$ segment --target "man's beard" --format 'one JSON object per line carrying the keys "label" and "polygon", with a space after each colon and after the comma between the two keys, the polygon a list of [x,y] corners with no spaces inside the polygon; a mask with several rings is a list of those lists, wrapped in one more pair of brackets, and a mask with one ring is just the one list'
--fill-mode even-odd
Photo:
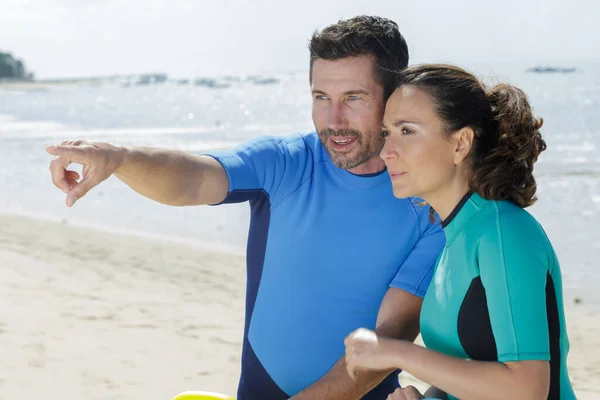
{"label": "man's beard", "polygon": [[[336,130],[328,128],[319,132],[319,136],[331,159],[335,166],[341,169],[351,169],[356,167],[367,161],[373,156],[374,150],[370,149],[369,146],[365,146],[363,142],[363,135],[361,131],[350,129],[344,129]],[[359,151],[354,150],[349,153],[342,153],[338,152],[328,147],[329,139],[331,136],[338,137],[356,138],[357,150]]]}

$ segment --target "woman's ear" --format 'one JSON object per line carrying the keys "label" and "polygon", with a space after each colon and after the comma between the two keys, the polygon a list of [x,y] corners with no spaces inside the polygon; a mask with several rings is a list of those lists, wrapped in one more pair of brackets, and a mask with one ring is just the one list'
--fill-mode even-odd
{"label": "woman's ear", "polygon": [[453,160],[456,165],[458,165],[465,161],[471,151],[473,144],[474,136],[474,132],[471,127],[466,127],[457,131],[452,135],[454,139],[455,147],[454,160]]}

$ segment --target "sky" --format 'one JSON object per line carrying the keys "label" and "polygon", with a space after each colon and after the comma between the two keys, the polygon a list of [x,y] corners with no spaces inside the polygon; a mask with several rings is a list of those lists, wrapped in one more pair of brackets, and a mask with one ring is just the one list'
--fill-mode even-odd
{"label": "sky", "polygon": [[0,0],[0,50],[13,52],[39,78],[80,77],[103,75],[163,72],[175,77],[263,74],[306,71],[308,64],[307,42],[313,32],[341,19],[360,14],[382,15],[396,21],[409,45],[411,64],[419,62],[450,62],[466,65],[476,63],[573,65],[578,62],[600,60],[600,0],[457,0],[453,1],[383,0],[183,0]]}

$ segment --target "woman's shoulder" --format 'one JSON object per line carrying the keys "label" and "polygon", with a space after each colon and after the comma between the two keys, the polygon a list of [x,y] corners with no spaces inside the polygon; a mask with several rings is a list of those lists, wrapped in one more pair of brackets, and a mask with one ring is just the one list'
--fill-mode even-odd
{"label": "woman's shoulder", "polygon": [[491,243],[504,248],[508,247],[519,249],[529,249],[533,248],[547,252],[552,252],[552,246],[545,231],[539,221],[527,210],[522,208],[510,201],[504,200],[484,200],[481,204],[481,208],[470,225],[470,232],[480,241]]}

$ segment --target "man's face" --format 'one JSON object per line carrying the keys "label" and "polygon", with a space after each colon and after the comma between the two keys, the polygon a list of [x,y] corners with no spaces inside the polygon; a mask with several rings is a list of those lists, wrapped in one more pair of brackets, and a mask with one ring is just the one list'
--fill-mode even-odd
{"label": "man's face", "polygon": [[313,63],[311,89],[313,101],[312,112],[313,122],[321,140],[335,165],[343,169],[352,170],[368,161],[379,162],[378,155],[383,143],[381,132],[381,125],[385,106],[383,87],[375,78],[373,60],[368,55],[334,60],[315,59]]}

